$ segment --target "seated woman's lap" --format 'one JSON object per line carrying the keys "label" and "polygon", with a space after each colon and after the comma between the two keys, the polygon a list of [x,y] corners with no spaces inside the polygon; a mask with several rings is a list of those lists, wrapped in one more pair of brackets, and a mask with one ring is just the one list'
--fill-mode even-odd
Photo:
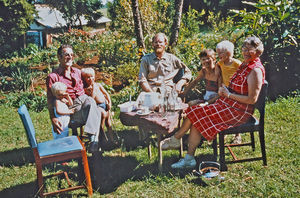
{"label": "seated woman's lap", "polygon": [[218,102],[213,104],[202,107],[200,106],[193,106],[188,108],[186,112],[187,112],[187,117],[191,120],[192,124],[207,140],[211,140],[215,138],[216,134],[221,131],[229,128],[233,126],[242,122],[246,122],[250,115],[242,113],[236,109],[235,109],[222,103]]}

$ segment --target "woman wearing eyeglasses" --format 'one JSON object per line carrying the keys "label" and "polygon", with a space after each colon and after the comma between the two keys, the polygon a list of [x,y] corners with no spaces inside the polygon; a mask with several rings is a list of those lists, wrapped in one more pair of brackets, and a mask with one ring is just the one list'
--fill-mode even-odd
{"label": "woman wearing eyeglasses", "polygon": [[186,132],[190,131],[188,142],[188,151],[185,158],[179,160],[179,162],[172,164],[171,168],[191,168],[195,167],[196,163],[194,155],[196,149],[200,143],[201,138],[211,141],[216,138],[217,133],[226,129],[243,124],[251,117],[254,111],[254,105],[257,100],[263,83],[265,78],[265,70],[259,58],[264,49],[261,40],[254,36],[245,39],[242,48],[242,53],[244,60],[237,71],[232,77],[228,88],[224,86],[220,87],[218,93],[221,97],[214,103],[203,107],[198,105],[189,107],[186,111],[187,118],[184,121],[182,126],[175,134],[175,135],[162,141],[162,149],[178,148],[180,145],[180,139]]}

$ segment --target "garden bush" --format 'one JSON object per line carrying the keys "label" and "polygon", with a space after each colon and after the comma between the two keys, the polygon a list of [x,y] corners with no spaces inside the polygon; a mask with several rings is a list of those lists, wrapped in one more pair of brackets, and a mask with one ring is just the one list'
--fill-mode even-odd
{"label": "garden bush", "polygon": [[235,16],[239,19],[235,27],[245,29],[245,35],[256,35],[260,37],[264,44],[265,50],[261,57],[264,63],[266,70],[266,75],[267,79],[270,83],[269,91],[269,95],[273,100],[279,95],[284,95],[295,89],[299,89],[300,83],[300,75],[299,77],[300,70],[298,65],[300,60],[299,53],[300,53],[299,38],[300,31],[299,28],[300,23],[299,20],[299,13],[300,5],[299,0],[284,0],[278,1],[264,0],[260,0],[255,3],[247,3],[254,7],[255,11],[251,12],[244,10],[234,11],[238,14]]}
{"label": "garden bush", "polygon": [[18,108],[23,104],[24,104],[28,107],[27,108],[37,112],[40,112],[46,109],[47,109],[47,102],[46,93],[42,90],[38,90],[40,91],[32,92],[18,92],[6,94],[2,94],[0,101],[0,104],[3,104],[9,107],[13,107]]}

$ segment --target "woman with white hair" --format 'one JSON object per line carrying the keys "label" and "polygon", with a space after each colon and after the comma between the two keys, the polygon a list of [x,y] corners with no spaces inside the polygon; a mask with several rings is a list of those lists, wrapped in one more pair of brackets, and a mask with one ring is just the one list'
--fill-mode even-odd
{"label": "woman with white hair", "polygon": [[200,143],[201,138],[205,138],[206,140],[211,141],[216,138],[216,136],[219,132],[232,127],[240,125],[248,121],[248,119],[254,114],[254,105],[257,100],[263,83],[265,78],[265,70],[261,62],[259,57],[263,52],[263,45],[259,38],[251,36],[244,41],[242,48],[242,54],[245,59],[231,79],[228,90],[226,87],[220,87],[218,93],[220,97],[215,103],[205,106],[200,106],[198,105],[189,107],[186,111],[187,116],[182,126],[175,134],[175,135],[162,141],[164,148],[174,148],[180,146],[180,138],[188,131],[190,131],[188,142],[188,151],[185,157],[176,163],[172,164],[171,168],[191,168],[195,167],[196,163],[194,156],[196,149]]}

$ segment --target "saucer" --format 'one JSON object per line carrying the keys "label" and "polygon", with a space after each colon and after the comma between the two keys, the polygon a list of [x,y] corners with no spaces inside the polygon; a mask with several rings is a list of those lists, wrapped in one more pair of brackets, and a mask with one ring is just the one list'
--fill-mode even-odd
{"label": "saucer", "polygon": [[143,113],[142,110],[138,110],[137,113],[139,115],[147,115],[151,113],[151,111],[148,111]]}

